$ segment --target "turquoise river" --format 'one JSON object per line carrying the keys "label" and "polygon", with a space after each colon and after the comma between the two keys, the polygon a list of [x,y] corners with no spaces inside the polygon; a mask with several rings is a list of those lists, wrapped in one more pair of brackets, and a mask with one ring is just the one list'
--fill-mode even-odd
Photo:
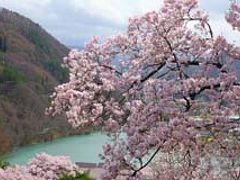
{"label": "turquoise river", "polygon": [[34,155],[38,153],[45,152],[51,155],[60,155],[69,156],[73,162],[78,162],[97,163],[101,162],[99,155],[102,151],[102,145],[108,141],[108,137],[105,135],[101,133],[93,133],[91,134],[74,136],[57,139],[50,142],[37,144],[33,145],[30,145],[16,149],[15,151],[11,153],[6,156],[5,160],[11,163],[12,164],[23,164],[27,163],[29,159],[30,159],[35,156]]}

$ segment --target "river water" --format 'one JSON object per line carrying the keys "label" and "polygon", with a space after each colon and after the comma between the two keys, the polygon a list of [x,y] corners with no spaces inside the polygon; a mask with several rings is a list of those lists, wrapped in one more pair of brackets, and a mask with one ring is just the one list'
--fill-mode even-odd
{"label": "river water", "polygon": [[57,139],[50,142],[32,145],[24,146],[26,147],[21,147],[17,149],[13,152],[7,155],[5,160],[11,163],[12,164],[24,164],[28,162],[28,160],[35,156],[35,154],[43,152],[45,152],[51,155],[60,155],[69,156],[73,162],[78,162],[97,163],[101,162],[99,155],[102,151],[102,145],[109,141],[108,137],[105,135],[99,132],[90,134],[74,136]]}
{"label": "river water", "polygon": [[[31,145],[21,147],[6,156],[5,160],[13,164],[24,164],[28,162],[28,160],[35,156],[35,154],[39,153],[44,152],[51,155],[60,155],[69,156],[73,162],[99,163],[101,162],[99,155],[102,151],[102,145],[109,141],[109,138],[104,134],[100,132],[95,132],[97,133],[93,133],[85,135],[80,135],[67,137],[54,140],[50,142]],[[231,119],[234,120],[239,120],[239,116],[232,116]]]}

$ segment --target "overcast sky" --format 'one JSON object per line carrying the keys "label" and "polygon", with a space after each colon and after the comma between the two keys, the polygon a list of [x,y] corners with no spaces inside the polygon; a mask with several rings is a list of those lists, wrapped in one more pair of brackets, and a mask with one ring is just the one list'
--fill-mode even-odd
{"label": "overcast sky", "polygon": [[[64,44],[72,46],[82,46],[82,44],[90,38],[95,35],[102,37],[106,37],[125,30],[127,26],[128,18],[135,15],[140,15],[148,11],[154,10],[158,10],[161,6],[163,0],[0,0],[0,6],[16,11],[38,23],[49,32]],[[212,20],[211,23],[214,27],[215,33],[226,35],[229,39],[234,40],[235,34],[233,33],[229,33],[231,29],[229,25],[224,20],[224,14],[228,8],[229,4],[229,0],[199,0],[200,4],[200,7],[208,11]]]}

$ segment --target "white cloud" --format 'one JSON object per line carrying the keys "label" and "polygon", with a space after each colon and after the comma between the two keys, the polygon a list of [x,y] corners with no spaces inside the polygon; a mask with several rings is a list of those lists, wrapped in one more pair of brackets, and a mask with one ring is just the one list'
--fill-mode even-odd
{"label": "white cloud", "polygon": [[[127,27],[128,18],[136,15],[140,15],[148,11],[157,10],[161,7],[163,0],[0,0],[0,5],[24,15],[41,25],[65,44],[81,44],[92,36],[96,35],[104,37],[114,34],[116,32],[122,31]],[[210,15],[211,22],[217,34],[221,34],[225,35],[232,40],[236,37],[236,33],[229,33],[231,27],[223,20],[224,13],[227,9],[229,4],[229,0],[199,0],[200,7],[208,11]]]}
{"label": "white cloud", "polygon": [[129,17],[136,15],[142,14],[148,11],[160,9],[162,2],[162,0],[139,0],[137,1],[121,0],[73,0],[72,2],[76,8],[85,9],[86,9],[91,13],[94,15],[100,16],[107,19],[123,24],[127,24],[126,23]]}
{"label": "white cloud", "polygon": [[43,8],[47,6],[51,1],[52,0],[0,0],[0,5],[6,7],[12,7],[24,10],[30,10],[30,11]]}
{"label": "white cloud", "polygon": [[240,39],[235,37],[239,37],[239,32],[237,31],[233,31],[233,30],[230,24],[229,24],[225,21],[224,14],[217,14],[210,20],[210,24],[215,34],[215,36],[217,35],[221,35],[225,37],[231,42],[237,42],[235,43],[240,44],[239,40]]}

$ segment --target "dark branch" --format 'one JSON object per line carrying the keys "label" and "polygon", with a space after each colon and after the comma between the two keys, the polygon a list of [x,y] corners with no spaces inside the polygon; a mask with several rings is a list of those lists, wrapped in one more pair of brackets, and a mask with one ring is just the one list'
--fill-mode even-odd
{"label": "dark branch", "polygon": [[155,74],[165,66],[166,62],[164,62],[158,66],[158,68],[153,71],[147,75],[147,76],[140,80],[141,83],[145,82],[147,80],[152,76]]}
{"label": "dark branch", "polygon": [[122,73],[118,71],[114,68],[110,66],[106,65],[99,65],[105,68],[109,69],[115,72],[120,75],[122,75]]}
{"label": "dark branch", "polygon": [[138,169],[133,172],[132,176],[136,176],[137,173],[143,169],[150,163],[160,150],[161,149],[161,145],[160,147],[158,147],[154,153],[152,155],[148,161]]}

